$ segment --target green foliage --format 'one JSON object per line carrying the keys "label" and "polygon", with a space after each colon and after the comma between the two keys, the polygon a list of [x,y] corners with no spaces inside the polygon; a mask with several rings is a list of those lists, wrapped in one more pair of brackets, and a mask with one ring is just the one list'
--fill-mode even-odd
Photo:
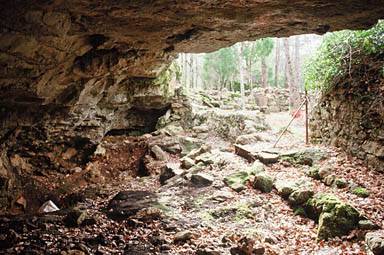
{"label": "green foliage", "polygon": [[[238,56],[235,46],[224,48],[214,52],[206,54],[204,58],[203,75],[203,79],[206,84],[217,84],[217,87],[229,87],[234,91],[240,91],[238,78],[238,65],[240,56],[245,62],[247,71],[251,73],[253,77],[260,78],[260,71],[255,69],[256,65],[255,63],[263,58],[265,58],[271,54],[274,44],[272,38],[265,38],[252,42],[242,42],[243,46],[242,55]],[[251,87],[245,83],[245,89],[249,89]],[[271,72],[268,72],[268,75],[272,76]]]}
{"label": "green foliage", "polygon": [[365,198],[369,196],[370,194],[368,190],[362,187],[358,187],[354,189],[353,188],[352,193],[359,197]]}
{"label": "green foliage", "polygon": [[206,81],[210,81],[215,80],[221,85],[226,85],[226,83],[230,81],[237,71],[236,56],[233,47],[224,48],[214,52],[205,55],[204,61],[204,65],[203,78]]}
{"label": "green foliage", "polygon": [[359,63],[359,59],[362,55],[379,54],[384,53],[384,21],[379,21],[377,25],[368,30],[356,31],[348,30],[326,34],[323,42],[314,57],[310,59],[305,68],[304,76],[306,89],[319,89],[325,91],[331,88],[336,78],[340,77],[348,73],[351,65]]}

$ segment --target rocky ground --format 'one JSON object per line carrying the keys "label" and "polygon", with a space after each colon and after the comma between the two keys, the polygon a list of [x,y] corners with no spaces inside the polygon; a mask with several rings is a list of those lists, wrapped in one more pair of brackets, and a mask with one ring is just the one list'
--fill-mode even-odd
{"label": "rocky ground", "polygon": [[[0,219],[0,254],[219,254],[366,254],[372,251],[376,254],[383,254],[383,234],[380,229],[384,226],[384,176],[366,168],[362,162],[334,148],[304,145],[303,117],[298,117],[276,148],[271,148],[290,117],[289,113],[273,113],[266,116],[253,112],[216,110],[211,107],[198,110],[195,114],[193,127],[188,131],[163,119],[163,127],[154,133],[136,137],[120,136],[109,136],[105,138],[86,167],[61,178],[61,184],[54,182],[55,190],[66,190],[51,199],[61,210],[43,213],[48,207],[18,215],[3,215]],[[54,184],[48,180],[54,176],[39,177],[48,189]],[[16,203],[22,212],[26,202],[21,196]]]}

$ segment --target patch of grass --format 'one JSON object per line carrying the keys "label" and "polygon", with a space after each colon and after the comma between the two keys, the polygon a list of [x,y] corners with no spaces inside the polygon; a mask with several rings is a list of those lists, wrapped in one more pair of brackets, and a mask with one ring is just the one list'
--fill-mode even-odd
{"label": "patch of grass", "polygon": [[352,193],[359,197],[365,198],[369,196],[370,194],[368,190],[362,187],[358,187],[354,189],[353,188]]}

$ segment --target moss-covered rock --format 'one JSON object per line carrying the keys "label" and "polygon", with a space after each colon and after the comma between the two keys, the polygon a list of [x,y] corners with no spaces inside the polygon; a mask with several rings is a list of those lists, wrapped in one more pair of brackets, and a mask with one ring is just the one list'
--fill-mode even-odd
{"label": "moss-covered rock", "polygon": [[321,193],[308,200],[305,207],[307,215],[317,220],[318,218],[318,228],[317,239],[324,240],[338,236],[341,236],[349,233],[353,229],[357,228],[360,216],[359,212],[355,208],[348,204],[343,202],[333,195]]}
{"label": "moss-covered rock", "polygon": [[295,206],[305,204],[314,194],[315,193],[311,190],[307,189],[300,189],[295,191],[289,196],[289,198],[288,199],[290,204]]}
{"label": "moss-covered rock", "polygon": [[224,178],[224,183],[228,185],[229,187],[238,192],[245,189],[246,188],[246,184],[249,180],[254,175],[265,171],[264,166],[261,162],[255,161],[251,166],[242,171],[239,171],[235,173],[231,174]]}
{"label": "moss-covered rock", "polygon": [[352,191],[352,193],[359,197],[365,198],[369,196],[370,194],[368,190],[362,187],[356,187],[358,188],[354,188]]}
{"label": "moss-covered rock", "polygon": [[314,162],[318,162],[322,159],[326,158],[327,154],[323,151],[319,149],[314,148],[310,148],[310,149],[301,150],[301,151],[288,152],[281,155],[280,159],[284,161],[287,161],[294,165],[307,165],[312,166]]}
{"label": "moss-covered rock", "polygon": [[255,176],[254,184],[253,182],[253,187],[267,193],[272,191],[273,187],[273,178],[264,173],[260,173]]}
{"label": "moss-covered rock", "polygon": [[321,179],[319,173],[319,167],[317,166],[312,166],[306,173],[307,176],[317,180],[320,180]]}
{"label": "moss-covered rock", "polygon": [[340,178],[338,178],[334,181],[334,185],[338,188],[344,188],[348,186],[348,182],[344,179]]}
{"label": "moss-covered rock", "polygon": [[278,192],[278,194],[284,198],[288,198],[290,194],[294,192],[298,187],[298,185],[296,182],[288,180],[284,180],[280,179],[275,181],[274,186]]}
{"label": "moss-covered rock", "polygon": [[232,189],[238,192],[245,189],[246,187],[245,185],[248,180],[249,180],[250,176],[248,172],[244,171],[239,171],[224,178],[224,183],[230,187]]}

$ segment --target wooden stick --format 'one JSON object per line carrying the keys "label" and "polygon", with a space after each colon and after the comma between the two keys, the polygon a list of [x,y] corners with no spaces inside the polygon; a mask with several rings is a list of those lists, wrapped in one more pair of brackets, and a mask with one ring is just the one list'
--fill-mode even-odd
{"label": "wooden stick", "polygon": [[309,143],[309,132],[308,127],[309,129],[308,124],[309,124],[308,121],[308,98],[307,89],[305,89],[305,126],[306,144],[307,146]]}
{"label": "wooden stick", "polygon": [[283,135],[287,130],[295,118],[300,109],[302,108],[306,101],[306,98],[301,104],[299,108],[297,109],[292,118],[286,127],[282,132],[273,146],[274,149],[275,147],[280,140]]}

